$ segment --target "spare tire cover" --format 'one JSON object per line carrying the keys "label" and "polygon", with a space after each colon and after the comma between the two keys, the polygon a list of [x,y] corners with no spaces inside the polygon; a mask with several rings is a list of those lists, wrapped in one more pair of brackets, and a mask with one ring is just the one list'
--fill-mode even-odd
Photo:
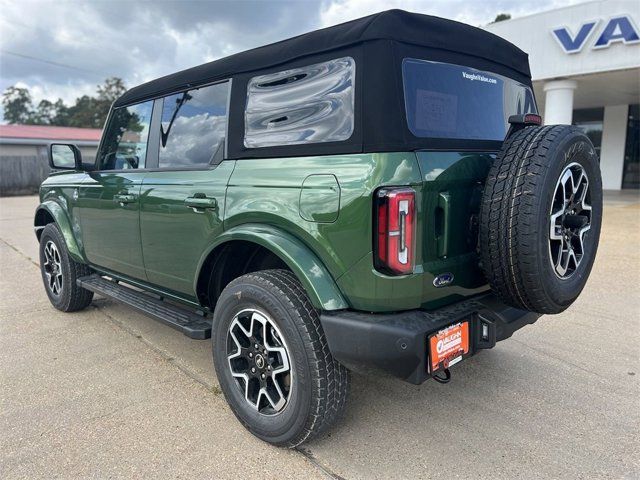
{"label": "spare tire cover", "polygon": [[558,313],[564,310],[578,297],[585,285],[593,265],[598,246],[602,214],[602,184],[598,158],[590,139],[574,126],[555,125],[526,127],[507,138],[491,167],[484,188],[480,214],[479,249],[482,269],[492,289],[502,301],[514,307],[544,314]]}

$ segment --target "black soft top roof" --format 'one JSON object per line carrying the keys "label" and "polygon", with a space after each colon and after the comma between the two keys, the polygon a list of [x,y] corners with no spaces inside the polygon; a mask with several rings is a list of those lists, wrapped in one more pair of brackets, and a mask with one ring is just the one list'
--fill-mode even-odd
{"label": "black soft top roof", "polygon": [[441,18],[398,10],[389,10],[351,21],[305,34],[275,43],[243,52],[169,75],[130,89],[115,102],[116,107],[163,95],[171,91],[228,78],[240,74],[278,66],[302,58],[378,40],[388,40],[441,51],[462,54],[497,64],[530,79],[530,73],[527,54],[509,42],[487,31],[461,23]]}

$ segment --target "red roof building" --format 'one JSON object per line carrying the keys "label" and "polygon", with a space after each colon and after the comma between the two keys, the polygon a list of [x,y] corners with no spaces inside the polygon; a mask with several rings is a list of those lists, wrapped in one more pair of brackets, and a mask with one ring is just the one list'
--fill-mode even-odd
{"label": "red roof building", "polygon": [[83,163],[94,163],[102,131],[98,129],[94,129],[37,125],[0,125],[0,196],[36,193],[41,182],[48,176],[50,171],[48,163],[48,145],[52,143],[72,143],[79,147],[82,153]]}
{"label": "red roof building", "polygon": [[100,140],[102,130],[98,129],[67,127],[40,125],[0,125],[0,141],[5,144],[9,143],[20,144],[43,144],[55,141],[60,141],[88,145],[97,145]]}

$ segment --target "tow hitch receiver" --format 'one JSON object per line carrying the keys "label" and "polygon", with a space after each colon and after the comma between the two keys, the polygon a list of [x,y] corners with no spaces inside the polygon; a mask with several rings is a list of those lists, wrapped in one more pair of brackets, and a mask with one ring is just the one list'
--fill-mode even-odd
{"label": "tow hitch receiver", "polygon": [[443,372],[445,376],[443,377],[438,374],[434,374],[432,378],[439,383],[444,384],[449,383],[449,382],[451,378],[451,374],[449,368],[444,368]]}

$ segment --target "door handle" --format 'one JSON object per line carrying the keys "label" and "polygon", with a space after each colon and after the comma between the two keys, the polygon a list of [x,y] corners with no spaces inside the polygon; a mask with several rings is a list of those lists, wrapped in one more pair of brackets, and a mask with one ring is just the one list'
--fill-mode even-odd
{"label": "door handle", "polygon": [[115,194],[113,197],[113,201],[122,205],[135,202],[136,200],[136,196],[132,194]]}
{"label": "door handle", "polygon": [[217,199],[210,197],[208,197],[204,194],[198,194],[197,192],[194,196],[186,198],[184,202],[186,206],[196,209],[217,209]]}

